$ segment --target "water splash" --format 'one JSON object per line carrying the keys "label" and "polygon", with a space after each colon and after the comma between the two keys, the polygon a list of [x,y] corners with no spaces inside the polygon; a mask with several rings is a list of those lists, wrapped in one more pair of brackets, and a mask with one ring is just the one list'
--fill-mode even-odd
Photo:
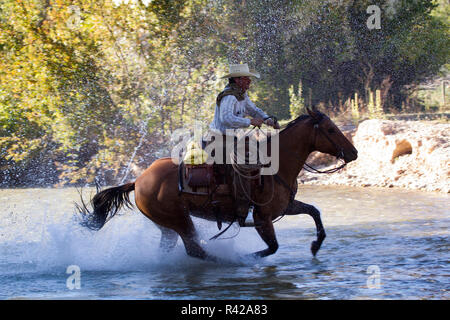
{"label": "water splash", "polygon": [[126,180],[128,176],[135,157],[137,153],[142,146],[145,138],[147,134],[147,130],[146,127],[149,119],[145,120],[147,121],[142,121],[140,126],[139,135],[141,136],[138,144],[134,149],[127,166],[125,170],[124,176],[122,178],[119,184],[122,185]]}
{"label": "water splash", "polygon": [[[188,257],[180,238],[175,249],[170,254],[164,254],[159,250],[160,230],[149,220],[136,210],[123,210],[105,225],[101,230],[96,232],[85,229],[78,224],[67,204],[63,210],[56,208],[47,200],[43,200],[34,210],[28,211],[29,208],[23,208],[27,212],[12,212],[8,214],[3,214],[2,223],[2,234],[0,238],[0,249],[2,253],[0,260],[0,274],[47,273],[64,272],[69,265],[80,266],[81,272],[88,271],[136,271],[163,270],[169,268],[176,269],[206,264],[200,260]],[[255,232],[240,232],[238,241],[242,241],[243,236],[247,239],[245,248],[239,248],[235,243],[235,239],[229,239],[218,241],[206,241],[217,231],[214,223],[197,219],[194,222],[198,229],[201,242],[207,252],[218,253],[219,257],[232,263],[244,265],[253,262],[242,258],[242,254],[249,253],[251,249],[261,248],[261,242]]]}

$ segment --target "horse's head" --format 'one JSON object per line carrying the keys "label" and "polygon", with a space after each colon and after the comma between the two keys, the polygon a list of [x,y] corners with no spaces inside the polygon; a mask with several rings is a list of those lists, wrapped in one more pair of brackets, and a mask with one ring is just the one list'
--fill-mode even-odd
{"label": "horse's head", "polygon": [[347,163],[357,159],[357,155],[358,151],[331,120],[331,119],[316,109],[311,110],[307,108],[308,113],[311,117],[313,126],[313,142],[314,149],[320,152],[330,154],[342,159]]}

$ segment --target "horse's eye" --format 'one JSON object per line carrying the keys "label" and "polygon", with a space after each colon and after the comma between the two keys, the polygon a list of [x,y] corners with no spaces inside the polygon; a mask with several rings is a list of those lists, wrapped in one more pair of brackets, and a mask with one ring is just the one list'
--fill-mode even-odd
{"label": "horse's eye", "polygon": [[328,131],[329,135],[330,134],[336,133],[335,132],[334,128],[329,128]]}

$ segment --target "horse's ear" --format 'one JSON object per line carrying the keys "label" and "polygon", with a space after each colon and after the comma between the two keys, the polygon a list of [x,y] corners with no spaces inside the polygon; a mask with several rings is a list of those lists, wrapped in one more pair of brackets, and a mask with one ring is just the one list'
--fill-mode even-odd
{"label": "horse's ear", "polygon": [[314,107],[311,109],[310,110],[307,106],[306,109],[308,113],[312,118],[317,120],[318,118],[318,112],[316,108]]}

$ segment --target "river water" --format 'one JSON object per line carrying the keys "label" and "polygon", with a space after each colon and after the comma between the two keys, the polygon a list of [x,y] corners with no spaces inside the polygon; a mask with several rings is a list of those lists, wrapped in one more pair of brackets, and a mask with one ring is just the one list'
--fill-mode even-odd
{"label": "river water", "polygon": [[[321,211],[327,237],[316,258],[312,257],[309,249],[311,241],[315,239],[315,227],[311,218],[305,215],[285,217],[274,225],[280,246],[275,255],[259,260],[241,258],[246,254],[266,247],[253,228],[232,228],[223,236],[231,238],[213,241],[207,240],[218,231],[214,223],[195,219],[205,249],[233,262],[228,264],[214,264],[187,257],[180,239],[172,254],[164,255],[158,251],[160,231],[137,210],[125,211],[107,223],[101,231],[93,232],[80,227],[73,221],[74,201],[79,201],[76,189],[0,189],[0,299],[34,299],[450,299],[450,250],[449,240],[450,226],[449,195],[401,190],[314,186],[300,186],[297,199],[317,206]],[[83,190],[88,195],[94,191]]]}

